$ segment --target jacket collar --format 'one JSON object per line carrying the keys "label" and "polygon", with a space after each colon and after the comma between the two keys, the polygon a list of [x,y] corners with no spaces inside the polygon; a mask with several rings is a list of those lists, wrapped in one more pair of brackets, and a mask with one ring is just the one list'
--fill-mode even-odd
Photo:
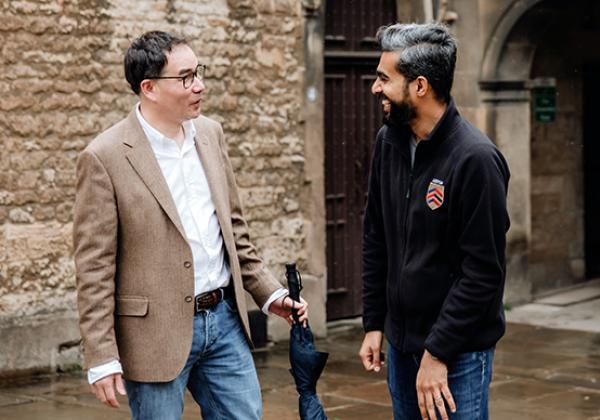
{"label": "jacket collar", "polygon": [[441,143],[453,132],[457,124],[460,120],[460,116],[456,107],[453,99],[451,98],[444,113],[436,125],[425,140],[428,145],[428,148]]}

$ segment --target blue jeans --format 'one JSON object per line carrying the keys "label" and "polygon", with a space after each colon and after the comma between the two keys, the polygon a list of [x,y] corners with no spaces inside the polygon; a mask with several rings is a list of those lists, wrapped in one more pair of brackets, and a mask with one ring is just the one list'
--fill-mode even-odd
{"label": "blue jeans", "polygon": [[[456,413],[451,413],[446,403],[446,411],[451,420],[488,420],[488,393],[492,375],[492,367],[494,352],[494,348],[483,351],[463,353],[448,363],[448,379],[449,387],[457,408]],[[422,354],[403,354],[396,349],[388,341],[388,385],[392,399],[394,420],[421,420],[416,390],[416,379],[421,360]]]}
{"label": "blue jeans", "polygon": [[232,300],[227,299],[209,310],[196,314],[194,318],[194,330],[191,352],[183,369],[175,379],[169,382],[147,383],[126,380],[126,387],[133,420],[180,420],[183,411],[185,387],[189,389],[193,397],[200,407],[203,419],[245,419],[259,420],[262,415],[262,404],[259,384],[252,356],[235,306]]}

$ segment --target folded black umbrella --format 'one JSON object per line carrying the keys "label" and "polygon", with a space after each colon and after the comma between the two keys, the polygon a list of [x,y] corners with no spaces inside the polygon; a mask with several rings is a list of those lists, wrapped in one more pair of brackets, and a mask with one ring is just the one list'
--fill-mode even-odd
{"label": "folded black umbrella", "polygon": [[315,420],[327,419],[319,399],[316,393],[316,388],[317,382],[324,368],[328,358],[328,353],[321,352],[317,351],[314,345],[313,336],[310,327],[304,327],[298,324],[293,324],[290,334],[290,348],[289,357],[291,366],[290,371],[295,380],[297,392],[299,393],[299,401],[300,419]]}
{"label": "folded black umbrella", "polygon": [[[290,333],[289,358],[291,367],[290,372],[295,380],[297,392],[299,393],[299,402],[300,418],[304,420],[326,420],[327,418],[316,392],[317,382],[327,362],[328,353],[320,352],[316,350],[311,328],[300,325],[297,314],[293,313],[296,323],[292,327]],[[302,287],[295,263],[286,264],[286,275],[291,298],[299,302],[299,294]]]}

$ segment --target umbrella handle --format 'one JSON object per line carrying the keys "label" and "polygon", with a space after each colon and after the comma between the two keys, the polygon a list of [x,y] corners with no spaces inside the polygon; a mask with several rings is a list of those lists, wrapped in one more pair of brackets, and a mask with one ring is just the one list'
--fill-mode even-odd
{"label": "umbrella handle", "polygon": [[[303,289],[300,272],[297,270],[295,261],[287,264],[286,265],[286,275],[289,293],[290,298],[300,303],[300,291]],[[293,309],[292,314],[295,322],[298,323],[299,319],[297,312],[297,310]]]}

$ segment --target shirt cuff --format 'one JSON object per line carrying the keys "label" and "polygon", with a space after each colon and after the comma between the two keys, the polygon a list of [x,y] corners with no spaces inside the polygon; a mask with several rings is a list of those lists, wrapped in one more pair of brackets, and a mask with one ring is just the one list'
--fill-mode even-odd
{"label": "shirt cuff", "polygon": [[262,312],[266,314],[267,316],[269,313],[269,308],[272,302],[279,298],[288,294],[289,294],[288,290],[284,288],[280,288],[271,294],[271,295],[262,308]]}
{"label": "shirt cuff", "polygon": [[113,361],[88,369],[88,381],[90,385],[107,376],[118,373],[122,374],[123,372],[121,364],[118,360],[113,360]]}

